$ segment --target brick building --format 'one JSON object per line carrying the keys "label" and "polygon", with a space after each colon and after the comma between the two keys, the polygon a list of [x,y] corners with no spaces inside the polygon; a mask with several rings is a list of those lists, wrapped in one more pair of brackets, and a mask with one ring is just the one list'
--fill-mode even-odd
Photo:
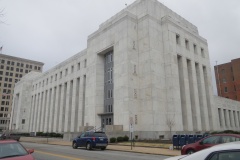
{"label": "brick building", "polygon": [[218,94],[219,96],[227,98],[234,100],[240,101],[240,58],[236,59],[231,60],[231,62],[223,64],[217,65],[214,67],[215,71],[216,82]]}
{"label": "brick building", "polygon": [[35,61],[25,59],[11,56],[3,54],[0,54],[0,131],[6,129],[9,123],[12,103],[15,83],[16,83],[26,74],[32,71],[42,72],[42,69],[43,63]]}

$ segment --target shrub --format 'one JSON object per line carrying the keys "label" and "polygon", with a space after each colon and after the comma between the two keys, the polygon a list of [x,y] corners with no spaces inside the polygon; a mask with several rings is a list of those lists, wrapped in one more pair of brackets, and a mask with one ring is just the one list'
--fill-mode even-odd
{"label": "shrub", "polygon": [[129,141],[129,137],[126,135],[123,137],[123,141]]}
{"label": "shrub", "polygon": [[117,142],[123,142],[123,137],[117,137]]}
{"label": "shrub", "polygon": [[43,132],[38,132],[37,131],[36,136],[42,136],[43,134]]}
{"label": "shrub", "polygon": [[110,138],[110,143],[115,143],[116,142],[116,138],[115,137],[111,137],[113,138]]}

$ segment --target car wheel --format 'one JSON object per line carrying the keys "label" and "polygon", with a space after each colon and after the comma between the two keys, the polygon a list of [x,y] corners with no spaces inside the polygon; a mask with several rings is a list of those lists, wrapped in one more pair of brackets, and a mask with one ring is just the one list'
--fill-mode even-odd
{"label": "car wheel", "polygon": [[191,149],[189,150],[187,150],[186,154],[189,154],[187,155],[192,154],[195,152],[195,151]]}
{"label": "car wheel", "polygon": [[101,150],[105,150],[107,148],[105,147],[101,147]]}
{"label": "car wheel", "polygon": [[76,141],[75,143],[74,141],[72,145],[73,149],[77,149],[78,147]]}
{"label": "car wheel", "polygon": [[91,143],[89,141],[86,145],[86,149],[89,150],[93,149],[92,148]]}

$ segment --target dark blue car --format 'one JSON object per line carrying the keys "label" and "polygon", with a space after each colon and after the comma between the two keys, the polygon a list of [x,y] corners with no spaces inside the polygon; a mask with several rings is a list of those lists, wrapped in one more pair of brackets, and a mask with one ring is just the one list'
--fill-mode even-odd
{"label": "dark blue car", "polygon": [[79,147],[86,147],[87,150],[90,150],[94,148],[100,148],[101,150],[105,150],[108,144],[108,139],[105,133],[103,132],[84,132],[79,136],[74,139],[72,143],[72,147],[75,149],[77,149]]}

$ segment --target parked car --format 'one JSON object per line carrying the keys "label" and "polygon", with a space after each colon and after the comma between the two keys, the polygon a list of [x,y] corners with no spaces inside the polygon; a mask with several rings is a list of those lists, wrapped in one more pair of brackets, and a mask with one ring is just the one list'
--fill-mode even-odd
{"label": "parked car", "polygon": [[185,155],[177,156],[165,159],[166,160],[239,160],[240,158],[240,142],[238,141],[239,142],[234,142],[222,144],[217,145],[203,150],[190,155]]}
{"label": "parked car", "polygon": [[0,159],[3,160],[34,160],[34,157],[31,155],[34,151],[34,149],[31,149],[27,150],[18,142],[14,140],[0,140]]}
{"label": "parked car", "polygon": [[6,139],[10,139],[18,141],[20,140],[20,136],[16,134],[10,133],[0,133],[0,140]]}
{"label": "parked car", "polygon": [[100,148],[101,150],[105,150],[108,144],[108,139],[105,133],[103,132],[84,132],[79,136],[74,139],[72,143],[72,147],[75,149],[79,147],[86,147],[87,150],[91,150],[93,148]]}
{"label": "parked car", "polygon": [[192,154],[193,153],[201,150],[207,148],[211,147],[218,144],[225,143],[229,142],[240,141],[240,135],[236,134],[215,134],[217,135],[212,135],[204,138],[194,143],[185,145],[182,147],[181,152],[182,155],[188,154]]}

